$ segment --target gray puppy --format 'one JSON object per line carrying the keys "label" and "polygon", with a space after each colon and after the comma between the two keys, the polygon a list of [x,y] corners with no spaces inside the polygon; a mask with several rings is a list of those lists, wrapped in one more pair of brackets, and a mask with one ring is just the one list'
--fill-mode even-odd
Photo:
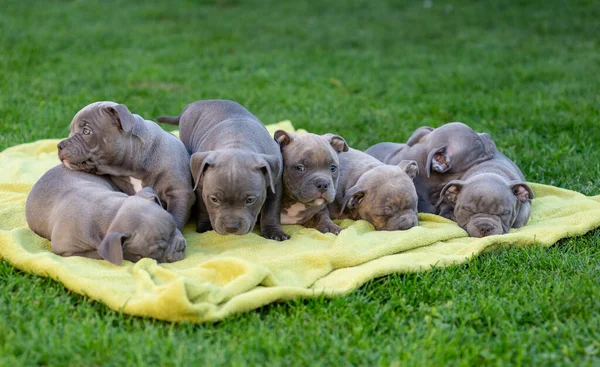
{"label": "gray puppy", "polygon": [[414,132],[405,144],[387,143],[379,143],[367,149],[366,153],[388,164],[397,164],[403,160],[413,160],[417,162],[419,167],[419,174],[415,181],[418,194],[426,201],[419,204],[419,211],[436,213],[442,215],[452,211],[446,204],[439,208],[432,207],[438,202],[440,193],[447,182],[458,178],[468,169],[479,163],[493,158],[496,152],[496,145],[488,134],[475,132],[468,126],[459,122],[452,122],[435,129],[428,127],[421,127]]}
{"label": "gray puppy", "polygon": [[204,232],[213,228],[220,234],[245,234],[252,230],[259,214],[262,237],[281,241],[289,238],[280,226],[280,209],[282,193],[282,157],[279,147],[261,122],[252,114],[236,102],[224,100],[207,100],[195,102],[185,107],[179,117],[161,116],[158,121],[180,126],[180,137],[188,151],[192,153],[190,166],[195,184],[197,216],[197,232]]}
{"label": "gray puppy", "polygon": [[473,237],[481,237],[508,233],[510,228],[518,228],[524,226],[529,219],[531,208],[531,201],[534,195],[530,187],[525,183],[525,179],[519,168],[510,160],[500,152],[496,152],[495,158],[480,163],[467,170],[459,179],[448,182],[442,190],[440,196],[440,202],[452,207],[453,211],[449,218],[455,221]]}
{"label": "gray puppy", "polygon": [[284,167],[283,176],[283,197],[281,217],[281,224],[299,224],[315,228],[324,233],[339,233],[341,229],[331,220],[328,210],[327,205],[335,200],[339,171],[338,172],[339,163],[338,154],[348,151],[348,146],[343,138],[333,134],[317,135],[308,133],[296,135],[279,129],[274,135],[274,139],[280,146],[283,158]]}
{"label": "gray puppy", "polygon": [[81,256],[96,259],[105,259],[114,264],[120,265],[124,259],[135,262],[144,257],[153,258],[160,262],[171,262],[183,259],[186,243],[172,216],[163,209],[157,195],[149,188],[144,188],[132,196],[119,192],[111,182],[102,176],[67,169],[62,164],[46,172],[35,184],[27,199],[26,206],[26,219],[29,226],[35,233],[51,241],[53,253],[64,256]]}
{"label": "gray puppy", "polygon": [[108,175],[114,184],[122,191],[130,195],[134,194],[146,186],[152,187],[166,207],[167,211],[174,216],[178,229],[182,229],[189,217],[195,198],[192,188],[192,180],[189,168],[189,155],[181,141],[171,134],[164,131],[158,124],[131,113],[125,105],[112,102],[96,102],[85,107],[75,115],[70,125],[70,136],[58,143],[58,155],[63,164],[70,169],[101,175]]}
{"label": "gray puppy", "polygon": [[418,173],[418,167],[416,161],[404,160],[397,165],[384,164],[378,160],[360,151],[350,148],[348,152],[340,154],[340,177],[335,201],[329,205],[329,209],[334,219],[340,219],[347,218],[357,220],[362,219],[368,221],[378,230],[404,230],[418,225],[417,210],[417,194],[412,180]]}

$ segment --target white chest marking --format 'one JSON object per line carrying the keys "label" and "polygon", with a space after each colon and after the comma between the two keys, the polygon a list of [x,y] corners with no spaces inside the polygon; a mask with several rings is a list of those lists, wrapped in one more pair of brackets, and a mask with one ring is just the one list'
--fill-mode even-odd
{"label": "white chest marking", "polygon": [[129,177],[129,180],[133,188],[136,193],[142,190],[142,181],[133,177]]}
{"label": "white chest marking", "polygon": [[287,208],[287,213],[282,212],[280,218],[281,224],[296,224],[302,217],[298,215],[305,210],[306,206],[301,203],[297,202]]}

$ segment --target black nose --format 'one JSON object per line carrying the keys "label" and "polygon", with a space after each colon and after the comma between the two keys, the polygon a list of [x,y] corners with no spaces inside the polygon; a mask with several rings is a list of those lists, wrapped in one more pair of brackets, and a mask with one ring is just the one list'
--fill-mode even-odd
{"label": "black nose", "polygon": [[328,190],[329,184],[329,182],[325,180],[317,180],[315,183],[316,186],[319,192],[324,193]]}
{"label": "black nose", "polygon": [[57,147],[59,151],[63,149],[66,145],[65,141],[64,140],[60,142],[59,142],[57,146]]}
{"label": "black nose", "polygon": [[484,224],[479,224],[477,227],[479,231],[482,236],[486,236],[490,234],[493,230],[493,226],[489,225],[490,224],[482,223]]}
{"label": "black nose", "polygon": [[240,227],[240,225],[239,221],[231,221],[225,225],[225,229],[227,233],[234,233],[238,231]]}

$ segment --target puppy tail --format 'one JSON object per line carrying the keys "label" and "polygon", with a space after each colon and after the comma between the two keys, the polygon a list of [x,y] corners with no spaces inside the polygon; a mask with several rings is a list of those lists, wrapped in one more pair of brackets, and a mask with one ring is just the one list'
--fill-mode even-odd
{"label": "puppy tail", "polygon": [[156,121],[163,123],[174,125],[179,125],[180,117],[182,115],[177,115],[179,116],[160,116],[156,118]]}

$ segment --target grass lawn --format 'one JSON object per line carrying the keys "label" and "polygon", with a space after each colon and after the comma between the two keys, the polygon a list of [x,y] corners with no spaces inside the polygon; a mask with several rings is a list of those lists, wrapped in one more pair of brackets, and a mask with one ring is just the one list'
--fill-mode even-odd
{"label": "grass lawn", "polygon": [[[178,113],[186,103],[199,99],[226,98],[241,102],[267,124],[290,118],[296,126],[318,133],[341,133],[352,147],[363,149],[379,141],[404,141],[416,127],[460,120],[491,134],[499,148],[521,167],[528,180],[573,189],[589,195],[600,194],[600,2],[591,0],[555,1],[320,1],[222,0],[157,2],[47,0],[43,2],[3,0],[0,11],[0,149],[39,139],[66,137],[70,120],[81,107],[95,100],[115,100],[146,117]],[[373,280],[345,298],[300,300],[267,306],[216,324],[174,324],[122,315],[67,290],[52,280],[26,274],[0,260],[0,366],[33,365],[137,365],[181,366],[226,364],[337,365],[600,365],[600,229],[581,237],[565,240],[550,248],[504,248],[460,265],[419,274],[395,275]]]}

